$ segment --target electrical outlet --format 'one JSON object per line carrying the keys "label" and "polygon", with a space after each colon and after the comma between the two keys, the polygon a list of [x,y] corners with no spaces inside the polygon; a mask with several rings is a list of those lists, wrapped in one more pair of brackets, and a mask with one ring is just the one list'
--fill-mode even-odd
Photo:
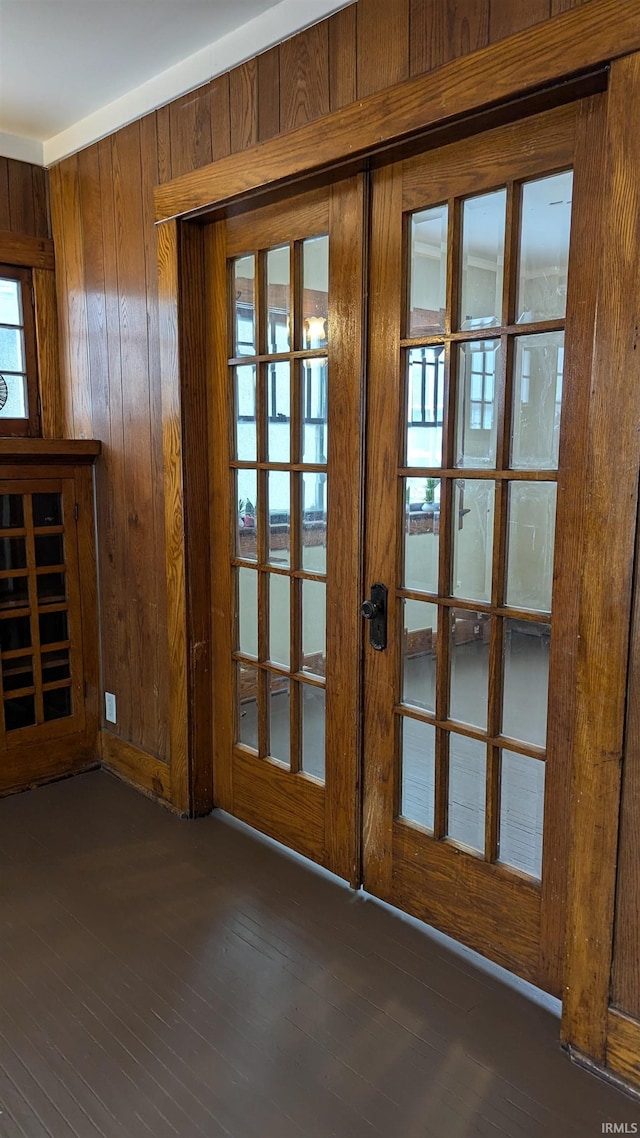
{"label": "electrical outlet", "polygon": [[116,706],[116,698],[114,694],[105,691],[105,717],[108,722],[115,723],[117,722]]}

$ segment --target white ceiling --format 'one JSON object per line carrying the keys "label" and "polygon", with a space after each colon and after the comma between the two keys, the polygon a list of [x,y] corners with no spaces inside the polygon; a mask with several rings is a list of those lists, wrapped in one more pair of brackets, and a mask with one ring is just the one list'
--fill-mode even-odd
{"label": "white ceiling", "polygon": [[0,154],[49,164],[196,86],[346,5],[353,0],[0,0]]}

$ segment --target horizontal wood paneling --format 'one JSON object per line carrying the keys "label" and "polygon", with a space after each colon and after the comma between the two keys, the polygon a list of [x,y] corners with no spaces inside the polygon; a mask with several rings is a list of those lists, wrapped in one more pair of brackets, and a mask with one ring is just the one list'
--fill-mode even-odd
{"label": "horizontal wood paneling", "polygon": [[[67,431],[102,438],[105,451],[98,470],[98,513],[103,681],[117,695],[119,721],[112,732],[149,754],[165,760],[170,754],[167,723],[169,659],[165,582],[164,523],[156,249],[151,207],[154,186],[294,127],[317,120],[369,93],[485,45],[492,13],[494,36],[499,0],[449,0],[448,6],[428,0],[361,0],[334,16],[97,144],[92,154],[67,159],[51,171],[53,223],[58,260],[58,293],[63,371],[62,405]],[[0,228],[10,206],[8,168],[0,159]]]}

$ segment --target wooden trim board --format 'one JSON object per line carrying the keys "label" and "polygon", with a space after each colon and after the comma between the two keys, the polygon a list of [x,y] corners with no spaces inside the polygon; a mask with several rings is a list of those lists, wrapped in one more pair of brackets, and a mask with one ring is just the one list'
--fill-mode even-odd
{"label": "wooden trim board", "polygon": [[166,804],[170,804],[171,796],[171,773],[169,765],[130,743],[119,738],[107,730],[101,729],[99,740],[103,766],[108,770],[139,790]]}
{"label": "wooden trim board", "polygon": [[379,151],[391,144],[463,118],[480,109],[493,107],[549,86],[565,78],[590,71],[610,61],[640,49],[640,27],[637,0],[599,0],[558,16],[551,25],[545,21],[515,36],[447,64],[433,72],[393,86],[345,107],[305,126],[216,161],[155,188],[156,220],[160,221],[192,213],[278,183],[325,169],[345,160]]}

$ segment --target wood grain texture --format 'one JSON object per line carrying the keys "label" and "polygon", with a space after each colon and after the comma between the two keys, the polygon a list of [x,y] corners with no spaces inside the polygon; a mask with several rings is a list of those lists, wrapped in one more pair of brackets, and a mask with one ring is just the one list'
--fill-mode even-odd
{"label": "wood grain texture", "polygon": [[[258,759],[253,756],[237,752],[234,759],[233,798],[233,813],[239,818],[260,831],[269,835],[319,864],[326,864],[324,837],[325,831],[325,795],[322,787],[302,774],[293,776],[269,759]],[[295,778],[295,788],[291,785]]]}
{"label": "wood grain texture", "polygon": [[551,637],[547,751],[548,755],[545,782],[545,843],[543,853],[543,898],[541,932],[541,968],[547,984],[560,991],[565,980],[565,932],[567,905],[567,886],[570,833],[567,821],[571,799],[571,756],[573,752],[578,648],[577,631],[581,597],[576,582],[580,581],[585,497],[584,457],[587,445],[590,392],[584,377],[591,371],[600,278],[600,244],[602,236],[598,221],[603,211],[603,179],[606,103],[604,95],[583,102],[578,109],[576,125],[572,222],[563,380],[563,413],[560,447],[556,529],[553,632]]}
{"label": "wood grain texture", "polygon": [[17,459],[21,462],[34,461],[41,463],[65,463],[76,464],[82,462],[92,462],[101,452],[101,442],[97,440],[78,440],[38,438],[24,439],[0,438],[0,462],[11,462]]}
{"label": "wood grain texture", "polygon": [[41,403],[41,424],[42,434],[45,439],[60,439],[64,433],[64,423],[61,398],[60,360],[58,330],[58,318],[55,275],[52,271],[43,269],[34,269],[32,276],[34,296],[34,313],[38,359],[38,373]]}
{"label": "wood grain texture", "polygon": [[169,702],[169,727],[171,775],[171,801],[180,813],[189,813],[188,746],[187,613],[182,460],[182,438],[178,326],[178,235],[176,223],[171,222],[160,227],[158,233],[160,360],[161,364],[165,522],[167,607],[168,618]]}
{"label": "wood grain texture", "polygon": [[8,167],[9,203],[12,229],[19,233],[30,234],[35,234],[36,230],[35,209],[33,186],[32,166],[28,163],[11,160]]}
{"label": "wood grain texture", "polygon": [[419,76],[324,117],[321,133],[313,123],[253,148],[250,157],[234,155],[156,190],[156,218],[161,219],[176,216],[251,192],[330,165],[349,156],[381,148],[392,139],[420,134],[439,123],[451,122],[481,107],[489,89],[494,103],[513,99],[576,71],[586,70],[640,48],[640,31],[635,0],[597,0],[556,19],[552,37],[546,25],[537,25],[511,38],[508,49],[498,43],[445,65],[432,75]]}
{"label": "wood grain texture", "polygon": [[356,7],[357,33],[357,97],[362,98],[407,79],[409,72],[409,0],[396,0],[390,5],[387,0],[358,0]]}
{"label": "wood grain texture", "polygon": [[448,62],[485,47],[488,43],[489,25],[489,0],[410,0],[410,75],[415,76],[434,69]]}
{"label": "wood grain texture", "polygon": [[611,1007],[607,1014],[606,1068],[622,1078],[634,1084],[637,1089],[640,1085],[640,1021],[636,1018],[625,1015]]}
{"label": "wood grain texture", "polygon": [[489,33],[489,41],[493,43],[514,35],[529,27],[547,20],[550,15],[550,0],[490,0]]}
{"label": "wood grain texture", "polygon": [[262,142],[280,133],[281,127],[280,100],[280,48],[277,46],[257,57],[258,107],[258,120],[257,141]]}
{"label": "wood grain texture", "polygon": [[[615,1007],[640,1020],[640,962],[638,948],[640,941],[640,590],[638,576],[640,565],[640,526],[636,541],[634,591],[631,629],[627,705],[622,776],[622,794],[616,895],[615,934],[613,961],[611,1001]],[[640,1038],[637,1047],[639,1063],[636,1079],[640,1082]]]}
{"label": "wood grain texture", "polygon": [[287,40],[280,47],[280,130],[286,132],[328,114],[330,109],[329,84],[329,32],[326,20]]}
{"label": "wood grain texture", "polygon": [[229,74],[230,96],[230,133],[231,153],[241,152],[254,145],[258,139],[258,99],[257,82],[258,70],[257,59],[254,58],[235,68]]}
{"label": "wood grain texture", "polygon": [[551,15],[554,16],[570,10],[588,2],[588,0],[551,0]]}
{"label": "wood grain texture", "polygon": [[[210,82],[212,151],[214,160],[228,155],[231,151],[230,110],[230,91],[229,74],[225,73]],[[160,175],[159,181],[166,180]]]}
{"label": "wood grain texture", "polygon": [[0,155],[0,230],[11,231],[11,218],[9,198],[9,159]]}
{"label": "wood grain texture", "polygon": [[328,20],[329,50],[329,88],[330,110],[335,112],[356,99],[357,59],[356,36],[356,5],[352,4],[332,15]]}
{"label": "wood grain texture", "polygon": [[611,967],[621,765],[624,727],[633,559],[640,457],[637,423],[640,416],[640,354],[637,350],[639,317],[636,284],[640,271],[640,142],[635,114],[640,101],[640,56],[635,55],[612,64],[608,101],[604,210],[597,331],[591,382],[590,416],[586,460],[587,480],[577,678],[578,693],[573,753],[573,810],[567,934],[567,987],[563,1008],[563,1039],[598,1063],[604,1060]]}
{"label": "wood grain texture", "polygon": [[94,466],[85,464],[75,467],[74,474],[75,501],[78,519],[76,528],[79,578],[79,600],[81,623],[79,634],[82,644],[82,683],[79,687],[78,698],[84,703],[86,744],[97,751],[101,709],[101,693],[99,613],[95,527]]}
{"label": "wood grain texture", "polygon": [[169,104],[169,126],[171,137],[171,168],[173,177],[196,169],[213,160],[211,128],[211,93],[209,87],[205,86],[187,94]]}
{"label": "wood grain texture", "polygon": [[106,769],[128,783],[145,792],[158,801],[169,804],[171,796],[171,778],[169,765],[139,748],[115,735],[111,731],[103,729],[100,734],[100,747],[102,762]]}
{"label": "wood grain texture", "polygon": [[15,233],[8,229],[0,229],[0,261],[6,264],[29,267],[36,267],[52,271],[54,270],[54,251],[53,242],[48,238],[43,238]]}

